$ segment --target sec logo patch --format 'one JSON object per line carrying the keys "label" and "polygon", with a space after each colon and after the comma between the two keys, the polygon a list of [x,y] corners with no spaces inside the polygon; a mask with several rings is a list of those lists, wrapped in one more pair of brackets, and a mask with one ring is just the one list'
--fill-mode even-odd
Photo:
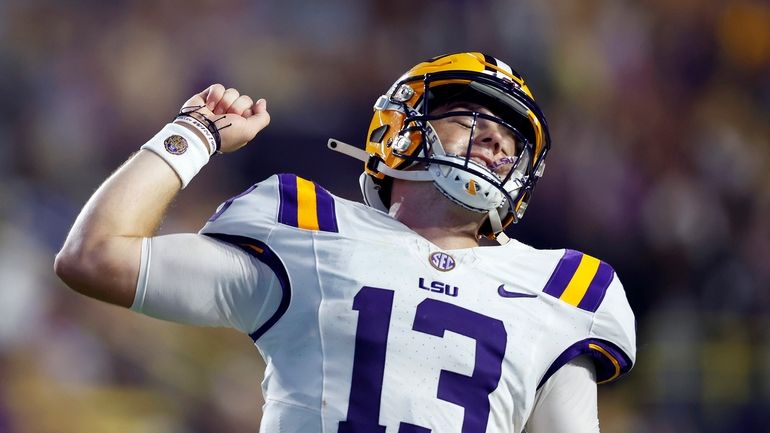
{"label": "sec logo patch", "polygon": [[164,146],[167,151],[172,154],[177,155],[184,154],[188,147],[188,144],[185,138],[179,135],[172,135],[164,140]]}
{"label": "sec logo patch", "polygon": [[446,253],[442,252],[434,252],[429,256],[429,261],[434,268],[441,271],[445,272],[454,269],[456,263],[453,257]]}

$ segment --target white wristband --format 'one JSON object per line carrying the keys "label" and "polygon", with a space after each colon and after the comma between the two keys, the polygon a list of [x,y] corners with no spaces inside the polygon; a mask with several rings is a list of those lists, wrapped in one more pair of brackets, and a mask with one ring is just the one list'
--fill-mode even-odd
{"label": "white wristband", "polygon": [[195,132],[184,126],[177,124],[169,123],[159,132],[140,148],[152,151],[165,160],[176,173],[182,182],[182,188],[186,187],[191,180],[209,160],[209,151],[206,144]]}

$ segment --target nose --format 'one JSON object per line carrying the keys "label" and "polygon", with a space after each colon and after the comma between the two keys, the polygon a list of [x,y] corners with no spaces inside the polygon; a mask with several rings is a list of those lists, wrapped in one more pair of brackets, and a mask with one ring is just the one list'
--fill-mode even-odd
{"label": "nose", "polygon": [[474,137],[474,145],[486,148],[492,152],[492,156],[495,156],[502,152],[508,155],[515,155],[515,141],[503,131],[503,126],[491,121],[483,119],[478,120]]}

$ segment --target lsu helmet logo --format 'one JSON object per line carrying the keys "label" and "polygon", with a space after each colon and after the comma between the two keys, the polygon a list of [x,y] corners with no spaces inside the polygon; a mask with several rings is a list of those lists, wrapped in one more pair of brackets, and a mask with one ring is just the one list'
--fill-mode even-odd
{"label": "lsu helmet logo", "polygon": [[451,271],[455,266],[456,262],[453,257],[446,253],[442,252],[435,252],[430,254],[429,261],[434,268],[440,271],[444,272]]}

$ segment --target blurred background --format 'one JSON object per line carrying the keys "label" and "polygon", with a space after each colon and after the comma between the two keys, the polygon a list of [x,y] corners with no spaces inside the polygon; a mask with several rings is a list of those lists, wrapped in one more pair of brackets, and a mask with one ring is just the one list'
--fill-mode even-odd
{"label": "blurred background", "polygon": [[537,247],[582,249],[612,264],[624,283],[638,323],[638,364],[626,379],[600,388],[600,416],[604,432],[770,432],[770,3],[764,0],[585,0],[578,2],[559,0],[377,0],[312,2],[296,0],[80,1],[0,0],[0,274],[0,433],[139,432],[200,433],[257,431],[261,412],[261,359],[248,337],[229,330],[188,328],[143,317],[84,298],[65,288],[52,273],[52,261],[79,209],[103,179],[174,116],[182,102],[214,81],[268,100],[273,122],[245,151],[216,158],[178,199],[161,229],[165,233],[197,230],[220,202],[276,172],[295,172],[346,198],[358,199],[358,163],[324,150],[328,136],[363,145],[373,103],[401,73],[420,60],[447,52],[484,51],[505,60],[526,77],[550,123],[553,141],[548,168],[525,219],[509,233]]}

